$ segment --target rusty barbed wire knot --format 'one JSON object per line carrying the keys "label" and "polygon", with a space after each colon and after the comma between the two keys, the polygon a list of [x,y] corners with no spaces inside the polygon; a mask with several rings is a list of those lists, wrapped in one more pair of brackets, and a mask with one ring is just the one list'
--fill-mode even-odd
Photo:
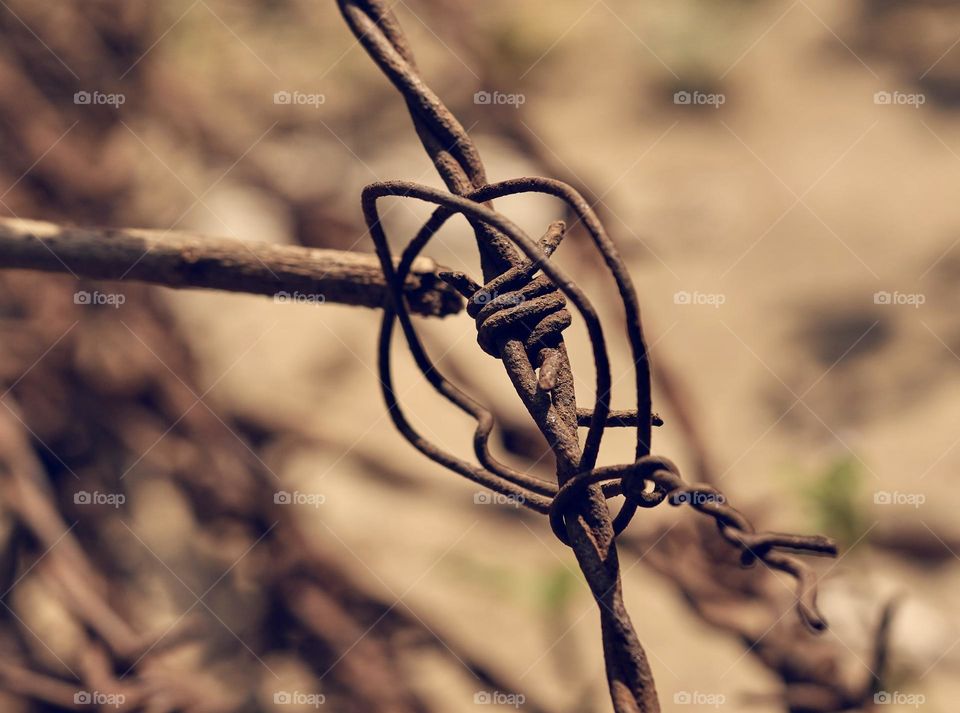
{"label": "rusty barbed wire knot", "polygon": [[[467,299],[466,312],[475,320],[478,333],[477,341],[485,353],[500,359],[500,345],[510,338],[522,340],[530,362],[535,364],[542,349],[558,347],[560,335],[572,322],[564,295],[546,274],[537,275],[538,267],[534,262],[528,262],[524,265],[511,268],[481,287],[463,272],[441,272],[439,276]],[[561,220],[551,224],[546,233],[537,243],[545,256],[551,256],[565,236],[566,226]]]}

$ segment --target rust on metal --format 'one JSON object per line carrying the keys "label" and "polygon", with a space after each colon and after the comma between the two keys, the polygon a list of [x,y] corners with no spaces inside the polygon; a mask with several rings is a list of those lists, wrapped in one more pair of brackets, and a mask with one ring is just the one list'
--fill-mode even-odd
{"label": "rust on metal", "polygon": [[[393,298],[384,311],[379,344],[379,370],[385,401],[394,424],[412,445],[438,464],[548,516],[556,536],[573,550],[599,607],[609,691],[616,713],[654,713],[660,710],[650,666],[624,605],[615,539],[640,508],[686,504],[716,520],[720,535],[740,552],[745,567],[757,562],[792,575],[797,582],[796,607],[802,619],[815,631],[826,626],[816,607],[816,576],[802,561],[784,551],[835,556],[837,547],[828,538],[760,533],[712,487],[685,484],[673,462],[651,454],[651,428],[663,422],[651,410],[651,374],[638,300],[626,266],[590,205],[573,187],[556,179],[528,177],[488,185],[480,155],[463,127],[419,75],[413,54],[396,18],[382,0],[337,0],[343,16],[361,44],[405,99],[418,135],[447,186],[447,191],[404,181],[379,182],[364,188],[361,205]],[[481,349],[502,362],[522,402],[551,447],[557,461],[557,483],[546,482],[501,463],[491,454],[488,441],[494,422],[492,413],[445,378],[429,357],[417,333],[401,289],[415,259],[453,215],[463,215],[475,231],[483,277],[479,283],[464,273],[446,273],[441,277],[468,300],[468,312],[475,320]],[[635,366],[635,409],[615,412],[610,409],[611,375],[603,327],[589,298],[551,258],[567,232],[563,223],[552,223],[536,241],[492,206],[493,199],[531,193],[551,195],[562,201],[589,235],[614,281],[624,309],[626,332]],[[391,343],[397,322],[418,367],[435,390],[476,421],[473,462],[446,451],[424,438],[406,418],[395,390],[391,366]],[[568,302],[584,322],[591,341],[595,371],[595,401],[589,409],[577,406],[563,332],[573,320]],[[387,198],[414,199],[436,206],[434,212],[394,261],[378,211],[378,201]],[[597,466],[600,443],[607,427],[635,428],[635,454],[632,464]],[[611,516],[606,500],[622,494],[624,503],[616,516]],[[579,427],[588,428],[581,447]]]}

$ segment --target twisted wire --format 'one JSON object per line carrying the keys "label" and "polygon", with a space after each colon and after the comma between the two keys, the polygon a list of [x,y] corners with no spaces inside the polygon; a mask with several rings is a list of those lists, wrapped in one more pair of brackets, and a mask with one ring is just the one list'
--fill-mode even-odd
{"label": "twisted wire", "polygon": [[[609,369],[601,327],[591,303],[561,269],[548,261],[551,231],[536,244],[505,217],[467,198],[403,181],[368,185],[363,194],[364,212],[393,296],[393,304],[384,314],[380,353],[381,381],[392,418],[407,438],[430,458],[538,512],[549,514],[555,536],[569,546],[565,517],[576,508],[586,487],[599,484],[605,497],[624,495],[624,503],[612,523],[615,535],[625,530],[637,509],[655,507],[668,498],[671,505],[687,503],[700,512],[715,518],[722,536],[741,551],[741,561],[746,567],[761,559],[768,567],[785,572],[797,579],[797,608],[802,620],[816,631],[827,626],[817,607],[814,573],[803,563],[778,551],[788,549],[811,554],[836,555],[836,546],[826,537],[758,533],[742,514],[725,504],[723,495],[710,486],[685,484],[675,464],[663,457],[644,455],[631,464],[595,467],[577,474],[556,491],[543,481],[529,482],[529,477],[497,462],[489,452],[488,440],[493,424],[492,414],[450,383],[429,359],[419,339],[403,299],[402,286],[412,262],[453,212],[463,212],[478,220],[487,220],[529,255],[529,264],[504,274],[510,278],[497,283],[502,288],[524,278],[529,285],[538,269],[562,294],[567,294],[585,319],[593,340],[599,397],[592,414],[607,412],[596,428],[602,434],[608,413],[600,383],[609,383]],[[406,420],[393,388],[390,352],[393,323],[398,317],[419,367],[438,391],[478,420],[475,441],[480,468],[443,451],[415,431]],[[404,251],[396,269],[376,207],[379,199],[390,195],[421,199],[442,206]],[[517,181],[491,185],[482,195],[499,195],[510,189],[520,189]],[[473,298],[482,291],[493,292],[489,286],[481,288],[471,281],[464,289]],[[463,286],[468,278],[462,275],[447,278],[454,286]],[[527,179],[528,187],[554,183],[548,179]],[[540,325],[518,323],[534,334]]]}
{"label": "twisted wire", "polygon": [[[574,551],[600,608],[606,666],[611,696],[617,713],[657,713],[659,705],[647,661],[623,604],[615,542],[639,508],[686,504],[715,519],[721,536],[740,552],[742,565],[758,562],[791,575],[797,580],[797,608],[803,621],[816,630],[826,625],[816,606],[815,576],[805,564],[782,551],[835,555],[836,547],[826,538],[760,533],[712,487],[685,484],[674,463],[650,454],[652,426],[662,423],[651,410],[650,368],[637,297],[626,267],[590,205],[570,185],[552,179],[528,177],[488,185],[480,157],[466,131],[420,77],[412,53],[396,19],[382,0],[337,0],[342,13],[361,44],[404,97],[419,136],[449,191],[402,181],[379,182],[365,187],[362,196],[363,213],[390,291],[380,332],[378,365],[382,390],[392,421],[408,441],[430,459],[539,513],[548,514],[554,534]],[[462,215],[475,230],[484,280],[481,285],[463,272],[447,272],[441,277],[468,299],[467,313],[475,320],[478,344],[487,353],[503,361],[521,399],[548,440],[557,458],[558,486],[502,464],[489,451],[489,437],[494,425],[493,414],[443,376],[422,346],[401,289],[415,259],[453,215]],[[549,194],[563,201],[595,245],[616,285],[624,310],[626,332],[635,366],[636,409],[612,412],[609,401],[612,383],[603,327],[592,304],[582,290],[550,258],[567,233],[563,223],[554,222],[536,242],[490,205],[494,199],[525,193]],[[397,321],[420,372],[440,395],[476,420],[473,443],[476,464],[449,453],[422,436],[406,418],[394,386],[391,361],[392,336]],[[596,371],[593,408],[578,408],[573,393],[572,378],[562,333],[572,323],[568,300],[585,321]],[[388,197],[422,200],[437,207],[395,262],[377,208],[378,201]],[[636,438],[634,463],[597,467],[596,460],[606,427],[634,427]],[[615,517],[595,505],[620,494],[624,501]],[[581,451],[577,427],[588,428]]]}
{"label": "twisted wire", "polygon": [[[559,334],[572,324],[564,296],[547,275],[533,275],[538,270],[535,263],[529,262],[524,265],[511,268],[481,287],[464,273],[441,273],[440,277],[467,298],[467,313],[476,320],[479,346],[489,355],[499,358],[498,344],[511,338],[521,340],[532,363],[536,363],[536,357],[546,349],[556,349],[559,344]],[[540,249],[548,258],[558,246],[565,233],[565,224],[559,221],[552,224],[537,244]],[[541,383],[546,389],[555,381],[550,378],[542,378]]]}
{"label": "twisted wire", "polygon": [[[816,632],[826,629],[826,621],[816,606],[816,579],[812,570],[799,560],[782,552],[787,550],[816,555],[836,556],[837,548],[834,540],[821,536],[806,536],[769,532],[757,532],[746,516],[727,504],[726,496],[712,486],[700,484],[686,484],[677,466],[670,460],[661,456],[645,456],[632,464],[600,467],[580,475],[564,484],[552,501],[549,514],[552,530],[562,542],[565,538],[564,518],[572,502],[588,483],[604,483],[614,485],[607,492],[619,492],[628,501],[633,501],[638,507],[653,508],[665,501],[674,507],[688,505],[700,513],[714,518],[721,536],[740,551],[741,566],[750,567],[760,560],[770,568],[785,572],[796,580],[796,600],[797,610],[803,622]],[[613,523],[618,532],[626,527],[627,522],[620,523],[618,517]]]}

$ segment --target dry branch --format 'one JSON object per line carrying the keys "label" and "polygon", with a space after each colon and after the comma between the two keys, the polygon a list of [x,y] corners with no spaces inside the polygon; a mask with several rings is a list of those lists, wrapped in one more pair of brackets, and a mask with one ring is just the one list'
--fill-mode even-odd
{"label": "dry branch", "polygon": [[[298,299],[336,303],[377,308],[387,301],[387,288],[379,262],[374,255],[211,237],[193,233],[150,230],[69,227],[40,221],[0,218],[0,268],[35,270],[70,274],[85,279],[144,282],[174,288],[204,288],[275,296],[293,301]],[[437,317],[456,313],[462,309],[462,297],[437,277],[438,266],[428,258],[417,259],[404,288],[411,311]]]}

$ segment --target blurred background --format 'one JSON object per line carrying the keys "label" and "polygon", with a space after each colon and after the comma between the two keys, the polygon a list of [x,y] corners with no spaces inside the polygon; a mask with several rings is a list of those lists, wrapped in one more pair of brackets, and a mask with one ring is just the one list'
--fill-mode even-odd
{"label": "blurred background", "polygon": [[[816,637],[799,626],[786,577],[734,567],[717,533],[684,508],[642,511],[619,541],[627,605],[652,663],[664,711],[950,710],[960,691],[960,577],[956,487],[960,338],[952,285],[960,276],[960,221],[954,189],[960,174],[960,7],[944,0],[584,2],[529,3],[404,0],[394,6],[426,79],[477,141],[492,181],[539,174],[568,181],[588,195],[630,267],[644,312],[656,381],[654,451],[676,460],[688,479],[714,483],[762,529],[832,534],[843,546],[840,558],[815,562],[829,631]],[[609,711],[596,609],[570,551],[553,538],[545,518],[493,498],[424,458],[394,432],[376,378],[377,311],[342,306],[277,304],[270,298],[78,281],[70,276],[0,271],[1,700],[3,710],[458,712],[500,708],[552,713]],[[441,186],[411,127],[403,102],[351,36],[334,3],[299,0],[93,0],[60,3],[4,0],[0,7],[0,213],[73,224],[189,230],[244,239],[371,252],[358,201],[365,184],[395,178]],[[417,321],[442,371],[496,412],[496,453],[515,466],[550,480],[553,462],[498,363],[477,348],[472,320],[463,315]],[[398,346],[397,380],[413,423],[439,444],[468,458],[473,424],[435,397]],[[621,324],[615,292],[581,231],[572,231],[556,256],[603,310],[611,334]],[[480,276],[469,229],[452,223],[427,251],[437,262]],[[536,236],[563,213],[553,201],[516,197],[497,206]],[[592,367],[582,323],[575,320],[568,336],[581,404],[591,400]],[[395,201],[385,221],[400,246],[429,212],[413,201]],[[613,338],[614,407],[628,408],[632,375],[626,344]],[[631,433],[607,432],[606,463],[632,458]],[[80,291],[108,296],[98,304],[77,304]]]}

